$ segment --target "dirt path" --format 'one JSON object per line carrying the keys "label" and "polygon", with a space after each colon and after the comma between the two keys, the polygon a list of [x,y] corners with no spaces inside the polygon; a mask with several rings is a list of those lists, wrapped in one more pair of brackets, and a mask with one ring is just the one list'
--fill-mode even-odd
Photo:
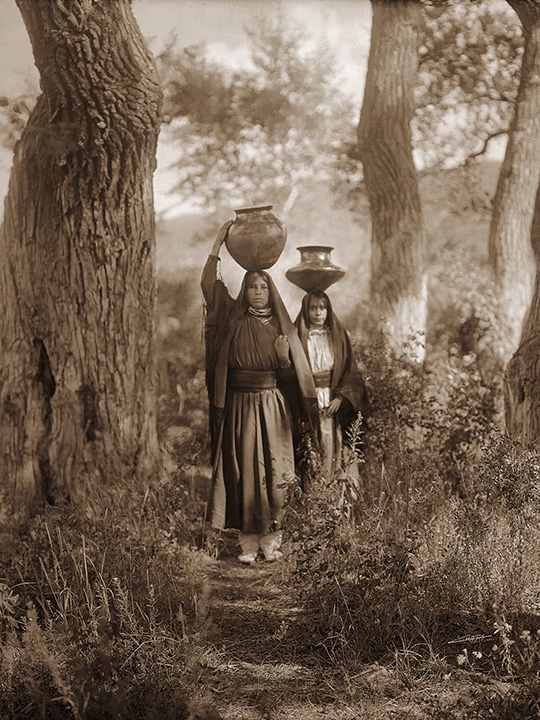
{"label": "dirt path", "polygon": [[414,720],[454,720],[484,716],[474,714],[487,698],[503,692],[486,678],[472,677],[462,672],[450,672],[442,665],[414,667],[414,657],[404,657],[386,665],[359,665],[357,673],[351,674],[331,663],[311,637],[307,619],[290,594],[287,561],[269,563],[259,560],[252,566],[241,566],[231,552],[217,562],[212,573],[211,620],[199,658],[200,670],[198,685],[204,689],[204,701],[200,707],[206,706],[207,712],[194,712],[190,720],[353,720],[387,720],[399,718]]}
{"label": "dirt path", "polygon": [[214,572],[212,608],[213,624],[208,639],[211,644],[206,662],[213,672],[212,683],[214,702],[224,720],[267,720],[327,718],[343,719],[356,717],[338,702],[328,677],[328,668],[325,674],[316,654],[311,652],[301,609],[295,605],[286,590],[285,578],[287,571],[286,562],[270,563],[259,560],[252,566],[242,566],[232,557],[218,561]]}

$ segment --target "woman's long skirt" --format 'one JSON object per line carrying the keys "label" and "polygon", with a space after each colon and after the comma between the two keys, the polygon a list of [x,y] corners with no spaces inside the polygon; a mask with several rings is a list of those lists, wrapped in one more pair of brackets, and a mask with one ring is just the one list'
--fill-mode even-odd
{"label": "woman's long skirt", "polygon": [[263,534],[276,531],[281,527],[287,486],[294,477],[294,457],[290,413],[284,397],[277,388],[253,392],[232,391],[228,393],[219,445],[214,466],[211,517],[212,526],[217,529],[234,528],[244,533]]}

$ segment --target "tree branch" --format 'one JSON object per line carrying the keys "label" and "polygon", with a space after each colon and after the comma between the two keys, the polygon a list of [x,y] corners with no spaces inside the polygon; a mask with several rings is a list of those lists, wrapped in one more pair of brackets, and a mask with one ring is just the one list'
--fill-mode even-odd
{"label": "tree branch", "polygon": [[487,150],[490,141],[495,138],[504,135],[508,135],[508,129],[500,129],[486,136],[482,145],[481,149],[475,152],[468,155],[464,163],[465,166],[471,161],[476,158],[485,154]]}

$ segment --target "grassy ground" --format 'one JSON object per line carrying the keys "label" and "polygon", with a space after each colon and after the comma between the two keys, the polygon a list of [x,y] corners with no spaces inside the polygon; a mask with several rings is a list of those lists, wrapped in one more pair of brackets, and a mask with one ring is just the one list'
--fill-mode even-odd
{"label": "grassy ground", "polygon": [[[234,558],[234,542],[228,538],[229,545],[212,569],[211,621],[201,650],[198,709],[224,720],[284,720],[290,718],[313,720],[320,718],[380,720],[394,718],[448,719],[501,717],[516,718],[537,717],[532,696],[519,682],[503,681],[489,674],[462,668],[456,662],[457,650],[448,644],[446,653],[434,651],[426,656],[426,648],[405,648],[395,651],[384,661],[356,665],[354,671],[331,660],[310,624],[305,608],[298,605],[294,592],[295,578],[288,557],[279,563],[267,563],[260,559],[253,567],[243,567]],[[470,652],[478,652],[483,641],[474,638],[458,643],[460,655],[467,646]]]}
{"label": "grassy ground", "polygon": [[[490,478],[504,457],[523,480],[510,497],[524,503],[505,508],[494,494],[486,502],[437,493],[438,503],[417,503],[413,482],[397,484],[400,474],[390,460],[385,483],[391,502],[374,486],[367,488],[356,517],[351,517],[350,485],[334,479],[308,497],[292,492],[285,524],[284,560],[274,564],[259,560],[251,568],[238,564],[235,534],[209,535],[203,531],[202,517],[208,490],[208,472],[175,466],[154,487],[113,498],[90,514],[70,507],[48,508],[18,536],[0,536],[3,553],[0,580],[0,717],[7,719],[144,720],[156,717],[179,720],[388,719],[392,718],[525,720],[540,717],[540,615],[538,611],[538,518],[525,493],[524,465],[538,468],[538,455],[518,453],[513,459],[508,444],[482,461]],[[527,521],[511,528],[511,520],[521,517]]]}
{"label": "grassy ground", "polygon": [[[502,387],[490,354],[494,333],[489,283],[482,271],[486,251],[476,227],[486,220],[470,209],[467,232],[472,242],[464,251],[448,228],[464,229],[452,214],[433,213],[428,228],[433,237],[427,365],[412,369],[382,355],[368,327],[365,336],[355,335],[357,358],[372,395],[372,409],[366,425],[360,482],[350,475],[316,479],[309,497],[292,489],[284,530],[284,560],[241,567],[234,535],[208,536],[203,521],[209,490],[207,415],[198,271],[206,251],[194,243],[181,272],[160,276],[159,335],[159,431],[163,453],[163,470],[150,487],[107,488],[86,507],[49,506],[17,532],[0,527],[0,719],[5,720],[215,720],[288,719],[385,720],[390,718],[527,720],[540,717],[540,453],[538,447],[524,448],[496,431]],[[347,231],[328,216],[324,228],[347,240]],[[456,214],[469,196],[467,185],[456,197]],[[178,229],[172,229],[168,240],[177,248]],[[444,182],[436,192],[445,197],[449,188]],[[433,208],[441,207],[434,189]]]}

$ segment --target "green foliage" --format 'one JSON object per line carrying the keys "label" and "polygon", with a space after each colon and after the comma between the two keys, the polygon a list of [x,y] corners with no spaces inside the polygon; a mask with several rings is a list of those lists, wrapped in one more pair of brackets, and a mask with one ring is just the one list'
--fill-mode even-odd
{"label": "green foliage", "polygon": [[284,202],[303,180],[328,177],[334,158],[334,150],[355,123],[351,103],[339,88],[334,56],[326,46],[307,37],[304,30],[280,13],[274,18],[262,15],[247,32],[251,45],[251,64],[240,71],[233,71],[209,59],[204,44],[177,50],[173,42],[158,58],[165,92],[165,114],[171,126],[167,135],[179,148],[179,159],[175,162],[180,178],[175,190],[182,197],[212,208],[240,203],[256,204],[272,197],[275,204]]}
{"label": "green foliage", "polygon": [[157,354],[158,376],[158,413],[157,417],[158,435],[170,458],[175,472],[177,467],[183,468],[186,473],[208,461],[209,450],[208,431],[208,402],[205,382],[202,301],[202,297],[198,278],[191,272],[172,280],[161,275],[158,284],[158,341]]}
{"label": "green foliage", "polygon": [[[430,344],[431,322],[425,366],[409,362],[406,357],[389,351],[382,337],[370,321],[361,334],[371,341],[358,344],[359,361],[368,384],[371,400],[371,411],[367,420],[366,465],[402,473],[409,472],[413,464],[420,487],[428,472],[434,474],[452,491],[461,490],[466,482],[468,465],[493,430],[498,419],[501,381],[501,370],[488,374],[481,363],[493,369],[488,359],[453,343],[444,344],[441,340],[434,346]],[[450,333],[465,321],[448,309],[446,332]],[[371,498],[377,496],[381,489],[380,472],[370,473],[377,482],[375,487],[369,490]],[[468,309],[469,313],[477,312],[481,310],[475,305]]]}
{"label": "green foliage", "polygon": [[[496,430],[498,378],[492,378],[492,386],[485,382],[472,355],[461,352],[426,371],[386,352],[382,343],[362,347],[361,360],[372,398],[365,437],[364,462],[361,466],[361,491],[357,500],[350,491],[351,479],[335,478],[315,481],[309,496],[297,498],[289,519],[302,601],[305,605],[315,647],[336,663],[353,667],[356,662],[388,661],[388,652],[415,646],[425,661],[441,652],[459,665],[458,654],[471,641],[457,642],[460,637],[481,636],[492,645],[476,649],[484,659],[483,668],[489,673],[532,676],[538,646],[529,640],[540,625],[534,617],[539,601],[539,531],[540,456],[537,446],[525,448]],[[492,638],[502,634],[503,620],[518,628],[506,660],[501,648],[508,647]],[[344,496],[349,498],[346,512],[339,500]]]}
{"label": "green foliage", "polygon": [[[489,0],[445,0],[441,2],[425,0],[419,52],[419,66],[415,96],[415,113],[412,124],[413,148],[416,162],[425,173],[468,164],[476,157],[486,154],[490,140],[507,134],[518,88],[523,50],[523,37],[520,23],[516,15],[506,3],[494,3]],[[337,162],[334,180],[336,193],[354,207],[358,202],[358,187],[363,178],[357,140],[344,135]],[[474,167],[463,176],[462,188],[454,184],[450,190],[463,196],[459,199],[482,212],[490,209],[490,201],[479,193],[479,185],[474,183]]]}

